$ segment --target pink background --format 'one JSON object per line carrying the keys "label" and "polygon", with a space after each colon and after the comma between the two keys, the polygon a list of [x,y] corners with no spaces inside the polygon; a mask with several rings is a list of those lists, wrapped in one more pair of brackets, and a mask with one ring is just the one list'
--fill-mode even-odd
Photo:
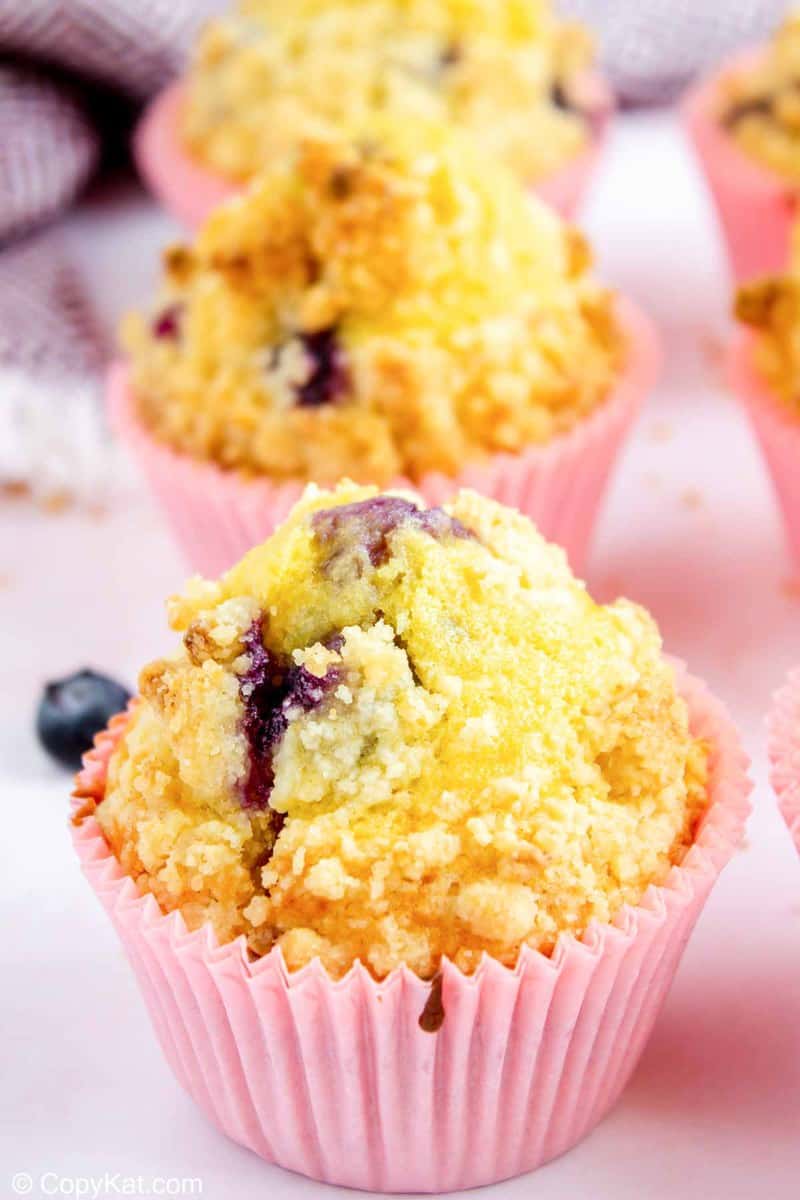
{"label": "pink background", "polygon": [[[728,289],[720,247],[696,168],[672,118],[649,114],[621,121],[586,217],[607,277],[650,310],[667,341],[667,370],[615,479],[588,572],[592,588],[604,598],[622,592],[649,605],[661,623],[666,642],[728,702],[752,753],[758,786],[748,845],[727,869],[701,920],[646,1054],[618,1108],[582,1146],[539,1173],[493,1189],[501,1197],[675,1200],[676,1196],[782,1200],[796,1196],[800,1151],[800,866],[766,784],[763,718],[772,691],[800,658],[800,572],[789,562],[770,488],[744,417],[722,383]],[[211,1129],[175,1084],[150,1032],[145,1012],[110,925],[80,874],[65,828],[67,780],[44,761],[33,741],[31,712],[42,681],[86,662],[133,680],[140,664],[169,647],[161,599],[181,584],[185,570],[134,474],[120,470],[114,505],[106,517],[36,515],[21,504],[0,507],[0,763],[5,825],[0,851],[0,901],[4,972],[17,971],[15,989],[0,988],[0,1017],[4,1029],[0,1180],[16,1171],[200,1176],[206,1198],[322,1195],[321,1188],[262,1164]],[[127,306],[145,297],[155,275],[157,250],[174,229],[136,189],[121,185],[86,203],[69,227],[69,239],[86,264],[109,324]]]}

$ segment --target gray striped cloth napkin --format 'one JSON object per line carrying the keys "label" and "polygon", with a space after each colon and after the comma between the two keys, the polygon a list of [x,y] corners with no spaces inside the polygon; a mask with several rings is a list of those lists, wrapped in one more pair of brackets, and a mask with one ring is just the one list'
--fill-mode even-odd
{"label": "gray striped cloth napkin", "polygon": [[764,39],[789,10],[797,6],[797,0],[634,0],[561,0],[559,8],[588,24],[598,32],[603,64],[622,103],[627,105],[661,103],[675,98],[694,76],[707,70],[737,48]]}
{"label": "gray striped cloth napkin", "polygon": [[[108,138],[124,136],[131,111],[179,71],[193,32],[212,6],[208,0],[0,0],[0,489],[13,493],[24,491],[47,501],[99,498],[108,480],[107,440],[101,416],[100,381],[105,350],[79,276],[66,257],[57,230],[48,224],[74,200],[96,171]],[[100,130],[94,113],[113,114]],[[111,90],[127,103],[109,103]]]}

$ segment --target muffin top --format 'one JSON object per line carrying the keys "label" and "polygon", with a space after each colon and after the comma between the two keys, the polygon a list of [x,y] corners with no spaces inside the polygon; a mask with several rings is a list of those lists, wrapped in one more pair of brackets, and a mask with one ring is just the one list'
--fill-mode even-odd
{"label": "muffin top", "polygon": [[528,183],[550,173],[582,149],[592,129],[592,100],[582,94],[592,43],[581,27],[557,21],[547,0],[294,0],[243,0],[233,14],[209,23],[199,41],[189,73],[182,133],[192,153],[226,177],[245,181],[301,138],[340,131],[358,135],[374,113],[454,121],[475,135],[483,151],[500,157]]}
{"label": "muffin top", "polygon": [[306,141],[284,165],[262,175],[249,191],[213,213],[193,246],[168,250],[164,291],[154,314],[129,318],[122,335],[133,361],[133,383],[141,418],[156,436],[181,451],[246,473],[329,484],[344,476],[381,485],[438,470],[453,476],[466,461],[498,451],[514,452],[565,431],[607,396],[623,357],[610,294],[593,280],[585,240],[522,190],[508,172],[483,160],[466,141],[443,126],[408,123],[379,123],[369,141]]}
{"label": "muffin top", "polygon": [[95,814],[123,868],[167,910],[180,909],[190,929],[209,921],[221,942],[243,934],[254,956],[279,945],[291,970],[318,956],[335,977],[360,959],[378,979],[402,963],[430,978],[446,954],[468,973],[485,952],[512,966],[523,944],[549,953],[561,932],[580,934],[592,919],[605,921],[664,877],[690,843],[706,800],[706,750],[690,733],[687,712],[650,616],[625,600],[597,606],[570,572],[564,556],[517,513],[467,491],[442,508],[424,509],[412,493],[384,493],[346,483],[329,493],[310,487],[282,527],[216,583],[196,579],[169,605],[170,623],[183,639],[172,657],[148,665],[140,676],[140,699],[110,763],[106,792]]}
{"label": "muffin top", "polygon": [[790,14],[774,35],[764,54],[749,68],[730,73],[722,83],[721,116],[724,124],[744,151],[770,168],[795,181],[800,181],[800,10]]}
{"label": "muffin top", "polygon": [[785,274],[764,277],[741,286],[737,291],[734,310],[736,318],[755,331],[754,363],[773,391],[793,411],[800,414],[800,223],[796,223],[793,230],[790,261]]}

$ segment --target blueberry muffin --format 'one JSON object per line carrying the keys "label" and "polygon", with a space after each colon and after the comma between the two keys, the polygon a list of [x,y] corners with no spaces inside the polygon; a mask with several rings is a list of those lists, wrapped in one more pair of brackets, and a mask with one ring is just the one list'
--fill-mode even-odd
{"label": "blueberry muffin", "polygon": [[724,125],[744,152],[794,183],[800,183],[800,10],[790,14],[775,34],[764,55],[748,69],[731,73],[723,83],[721,118]]}
{"label": "blueberry muffin", "polygon": [[553,547],[521,515],[465,490],[443,508],[423,509],[412,493],[387,493],[346,483],[329,493],[310,487],[282,527],[216,583],[195,578],[169,606],[170,623],[181,639],[173,655],[142,670],[139,702],[110,763],[106,789],[95,817],[126,872],[167,911],[179,909],[191,929],[208,921],[221,942],[243,935],[253,956],[279,946],[291,970],[318,956],[334,977],[360,959],[378,979],[402,963],[430,978],[445,954],[470,973],[485,952],[511,966],[524,945],[549,953],[561,932],[580,934],[592,920],[608,921],[682,860],[706,803],[706,750],[689,731],[688,715],[650,616],[627,601],[596,605]]}
{"label": "blueberry muffin", "polygon": [[794,228],[791,261],[785,274],[765,277],[744,285],[737,290],[734,313],[741,323],[751,328],[755,334],[754,363],[774,394],[784,402],[788,409],[800,417],[800,224]]}
{"label": "blueberry muffin", "polygon": [[357,136],[374,113],[456,122],[475,136],[482,151],[502,158],[527,184],[548,175],[579,153],[591,136],[594,114],[581,82],[591,57],[591,41],[582,28],[557,20],[544,0],[323,0],[243,0],[233,14],[210,23],[199,41],[188,76],[182,134],[193,155],[228,179],[246,181],[301,139],[340,130]]}
{"label": "blueberry muffin", "polygon": [[610,294],[593,279],[585,240],[523,191],[504,167],[487,165],[466,141],[442,125],[380,123],[366,142],[311,140],[212,215],[192,246],[173,247],[167,254],[164,291],[153,313],[131,317],[124,328],[139,418],[154,436],[180,452],[253,476],[334,484],[342,476],[383,485],[401,478],[417,481],[431,470],[454,476],[466,462],[544,442],[569,429],[605,399],[623,366],[624,352]]}

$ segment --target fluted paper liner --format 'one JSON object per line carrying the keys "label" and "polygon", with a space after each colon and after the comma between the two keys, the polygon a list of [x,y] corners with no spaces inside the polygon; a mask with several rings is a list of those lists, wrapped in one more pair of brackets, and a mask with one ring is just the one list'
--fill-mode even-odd
{"label": "fluted paper liner", "polygon": [[785,525],[788,539],[793,554],[800,560],[800,417],[793,414],[787,405],[771,392],[768,385],[759,374],[754,362],[755,336],[749,331],[741,331],[728,353],[727,374],[730,384],[743,402],[770,473]]}
{"label": "fluted paper liner", "polygon": [[[729,718],[703,685],[679,669],[679,686],[689,705],[693,732],[710,743],[709,806],[691,848],[661,886],[650,886],[639,905],[623,907],[611,924],[592,923],[581,938],[562,934],[551,958],[526,948],[514,970],[486,956],[470,977],[445,960],[440,974],[445,1017],[437,1033],[424,1032],[419,1023],[432,987],[403,967],[379,983],[358,963],[339,981],[332,981],[318,961],[290,974],[278,949],[249,962],[242,939],[219,946],[207,926],[189,933],[179,913],[164,915],[151,895],[142,896],[111,852],[93,816],[72,829],[85,875],[107,910],[135,971],[162,1047],[178,1080],[217,1127],[270,1162],[329,1183],[382,1191],[438,1192],[483,1185],[529,1171],[572,1147],[610,1110],[632,1073],[661,1006],[688,937],[718,874],[739,844],[749,809],[747,762]],[[102,796],[108,761],[128,719],[122,714],[98,738],[78,780],[78,796]]]}
{"label": "fluted paper liner", "polygon": [[778,798],[779,805],[796,847],[800,854],[800,667],[792,672],[783,688],[776,693],[768,721],[768,753],[770,765],[770,780]]}
{"label": "fluted paper liner", "polygon": [[748,69],[764,52],[763,48],[754,48],[731,58],[723,69],[689,90],[681,105],[684,123],[701,165],[712,196],[725,239],[733,273],[738,283],[757,276],[782,271],[788,260],[792,225],[797,214],[798,190],[791,182],[747,155],[720,122],[720,86],[726,75]]}
{"label": "fluted paper liner", "polygon": [[[461,487],[471,488],[516,509],[531,518],[545,537],[565,547],[574,570],[581,570],[597,514],[616,456],[659,372],[661,356],[657,336],[648,318],[629,301],[619,301],[617,314],[629,342],[628,362],[611,396],[571,431],[544,446],[532,447],[517,455],[501,453],[467,466],[455,477],[431,473],[416,484],[400,477],[387,486],[415,488],[431,506],[445,502]],[[230,568],[248,549],[264,540],[284,520],[306,486],[299,481],[279,484],[264,478],[253,480],[176,452],[153,437],[137,419],[127,365],[118,362],[110,368],[107,391],[110,419],[120,439],[130,447],[157,497],[192,568],[212,577]]]}
{"label": "fluted paper liner", "polygon": [[[179,117],[185,89],[182,82],[171,85],[158,95],[147,108],[134,136],[134,155],[141,175],[162,206],[190,230],[196,229],[219,203],[243,190],[245,185],[228,180],[189,155],[179,136]],[[589,72],[580,84],[581,91],[591,103],[591,136],[583,150],[560,169],[539,181],[533,189],[566,219],[572,219],[583,201],[604,149],[614,109],[613,96],[607,84],[598,73]]]}

